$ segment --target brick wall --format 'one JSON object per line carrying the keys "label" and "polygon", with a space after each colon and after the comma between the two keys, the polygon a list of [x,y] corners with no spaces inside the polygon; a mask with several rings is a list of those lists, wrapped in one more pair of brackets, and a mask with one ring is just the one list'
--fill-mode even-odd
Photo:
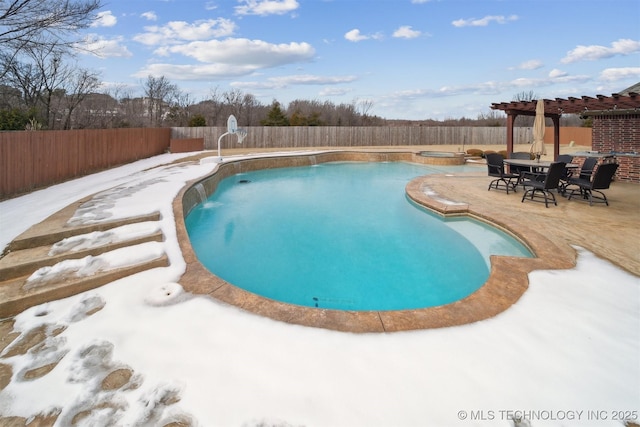
{"label": "brick wall", "polygon": [[602,152],[640,152],[640,114],[627,114],[623,115],[611,115],[593,116],[592,146],[594,150]]}
{"label": "brick wall", "polygon": [[[640,153],[640,114],[620,114],[604,115],[593,116],[592,150],[603,153]],[[640,156],[636,155],[628,155],[628,156],[617,154],[617,160],[620,166],[616,174],[616,180],[640,183]]]}

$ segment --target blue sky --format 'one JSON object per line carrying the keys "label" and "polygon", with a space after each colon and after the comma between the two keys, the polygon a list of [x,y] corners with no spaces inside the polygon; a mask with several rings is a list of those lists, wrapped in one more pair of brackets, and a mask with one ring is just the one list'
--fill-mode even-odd
{"label": "blue sky", "polygon": [[468,117],[490,112],[491,102],[511,101],[516,94],[531,91],[542,98],[550,98],[614,93],[640,81],[640,0],[591,1],[557,0],[154,0],[106,0],[98,20],[85,32],[88,51],[78,55],[81,66],[99,71],[106,87],[117,87],[135,96],[143,95],[142,82],[150,75],[166,77],[197,102],[208,98],[212,91],[240,90],[254,95],[265,105],[275,99],[286,105],[295,98],[337,103],[371,103],[370,113],[389,119],[438,119]]}

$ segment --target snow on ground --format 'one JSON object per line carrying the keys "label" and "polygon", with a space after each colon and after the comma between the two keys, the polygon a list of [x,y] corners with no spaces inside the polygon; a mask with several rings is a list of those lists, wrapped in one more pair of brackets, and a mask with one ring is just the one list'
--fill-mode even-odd
{"label": "snow on ground", "polygon": [[[78,425],[144,425],[185,419],[202,426],[422,426],[513,425],[511,418],[522,416],[534,427],[549,425],[623,425],[619,416],[638,417],[640,402],[640,292],[636,278],[580,248],[577,268],[563,271],[536,271],[530,275],[530,288],[515,305],[495,318],[459,327],[388,334],[350,334],[286,324],[250,314],[206,297],[187,295],[177,282],[184,268],[175,233],[170,203],[186,181],[210,172],[216,165],[206,163],[187,166],[156,166],[174,159],[168,154],[96,174],[0,203],[2,218],[0,248],[34,223],[81,197],[101,191],[94,204],[81,212],[75,220],[88,222],[158,210],[163,214],[160,225],[166,237],[162,248],[170,256],[171,266],[146,271],[85,293],[32,308],[17,316],[15,328],[24,332],[40,325],[67,326],[61,334],[46,339],[44,351],[5,358],[13,367],[14,379],[0,394],[0,414],[27,416],[56,407],[64,408],[57,424],[66,425],[76,410],[104,404]],[[98,384],[110,370],[123,366],[133,370],[132,387],[111,391],[100,390]],[[48,374],[32,381],[21,380],[21,372],[59,360],[59,364]],[[85,314],[94,307],[104,307],[91,316]]]}
{"label": "snow on ground", "polygon": [[154,221],[147,221],[138,223],[128,224],[105,231],[98,231],[70,237],[62,240],[54,244],[48,254],[50,256],[66,253],[71,253],[94,248],[113,243],[122,242],[128,240],[150,235],[160,230],[160,226]]}

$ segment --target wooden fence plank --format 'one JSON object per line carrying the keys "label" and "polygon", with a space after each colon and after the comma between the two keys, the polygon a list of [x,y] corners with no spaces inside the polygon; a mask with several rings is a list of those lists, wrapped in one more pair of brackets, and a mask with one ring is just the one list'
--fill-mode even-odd
{"label": "wooden fence plank", "polygon": [[[217,140],[227,129],[223,127],[194,127],[185,128],[90,129],[63,131],[22,131],[0,132],[0,199],[72,178],[166,152],[172,138],[204,138],[205,149],[217,150]],[[425,126],[387,127],[365,127],[328,126],[324,127],[248,127],[242,147],[252,149],[334,147],[448,145],[447,151],[465,150],[472,146],[506,144],[506,131],[504,127],[429,127]],[[581,145],[591,146],[591,128],[560,128],[561,143],[568,144],[570,139]],[[531,128],[515,127],[514,132],[514,143],[523,144],[531,141]],[[226,135],[221,142],[221,147],[225,149],[238,147],[236,135]],[[545,140],[548,144],[552,141],[553,128],[547,128]]]}
{"label": "wooden fence plank", "polygon": [[171,136],[171,128],[139,128],[135,129],[93,129],[62,131],[22,131],[0,132],[0,200],[17,194],[129,162],[164,153],[168,149]]}
{"label": "wooden fence plank", "polygon": [[[324,126],[322,127],[247,127],[248,134],[243,143],[244,148],[298,148],[321,147],[395,146],[432,145],[449,145],[455,150],[481,145],[506,144],[506,131],[504,127],[438,127],[424,126],[388,127],[352,127],[344,126],[338,127]],[[227,131],[225,127],[172,128],[172,138],[204,138],[206,149],[213,150],[217,149],[217,139]],[[571,139],[583,145],[591,145],[591,128],[561,128],[561,144],[568,144]],[[514,144],[530,143],[532,139],[532,129],[525,127],[515,127],[514,132]],[[237,137],[230,134],[221,139],[221,149],[236,147]],[[553,128],[547,128],[545,141],[552,144]]]}

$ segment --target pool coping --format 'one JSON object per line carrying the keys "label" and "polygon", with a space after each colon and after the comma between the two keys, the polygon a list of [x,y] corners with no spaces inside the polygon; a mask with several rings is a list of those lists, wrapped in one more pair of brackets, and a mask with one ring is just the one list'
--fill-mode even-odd
{"label": "pool coping", "polygon": [[200,183],[208,196],[214,192],[219,181],[229,176],[254,170],[298,166],[305,166],[334,161],[406,161],[425,164],[443,164],[443,158],[428,158],[412,152],[364,152],[342,150],[289,155],[275,154],[251,158],[231,159],[219,164],[217,168],[207,176],[188,182],[174,200],[173,207],[178,241],[186,264],[186,270],[179,282],[186,291],[196,294],[204,294],[224,303],[267,318],[292,324],[355,333],[369,333],[392,332],[457,326],[475,322],[493,317],[505,311],[521,297],[528,287],[528,273],[540,269],[566,269],[575,267],[576,258],[571,256],[542,234],[533,229],[523,220],[508,218],[496,218],[480,205],[470,205],[463,202],[447,200],[429,187],[429,176],[416,177],[404,188],[408,198],[419,205],[443,216],[469,216],[498,227],[510,234],[527,246],[536,257],[532,258],[501,256],[491,256],[491,266],[489,278],[479,289],[464,299],[445,305],[420,309],[381,311],[347,311],[298,306],[269,299],[244,290],[229,283],[209,272],[198,260],[190,243],[184,220],[191,209],[199,202],[195,186]]}

